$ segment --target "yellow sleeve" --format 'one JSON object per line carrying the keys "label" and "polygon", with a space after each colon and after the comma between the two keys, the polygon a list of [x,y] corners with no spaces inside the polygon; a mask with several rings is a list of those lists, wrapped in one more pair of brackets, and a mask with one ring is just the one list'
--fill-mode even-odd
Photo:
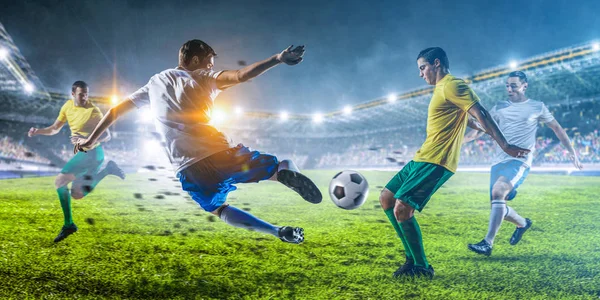
{"label": "yellow sleeve", "polygon": [[99,118],[103,118],[103,114],[101,110],[97,107],[95,107],[95,112],[101,117]]}
{"label": "yellow sleeve", "polygon": [[468,111],[475,103],[479,102],[479,98],[471,88],[462,80],[453,80],[447,83],[444,88],[445,98],[451,102],[464,111]]}
{"label": "yellow sleeve", "polygon": [[63,122],[67,122],[66,110],[67,112],[69,102],[66,102],[61,108],[59,114],[57,118],[57,120]]}

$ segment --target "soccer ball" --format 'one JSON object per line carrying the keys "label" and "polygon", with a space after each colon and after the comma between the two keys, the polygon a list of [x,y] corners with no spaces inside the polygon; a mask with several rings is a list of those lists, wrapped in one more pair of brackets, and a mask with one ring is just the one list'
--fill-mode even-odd
{"label": "soccer ball", "polygon": [[345,170],[335,175],[332,179],[329,186],[329,191],[330,197],[334,204],[341,208],[349,210],[360,207],[364,203],[368,196],[369,189],[368,188],[368,183],[364,176],[355,171]]}

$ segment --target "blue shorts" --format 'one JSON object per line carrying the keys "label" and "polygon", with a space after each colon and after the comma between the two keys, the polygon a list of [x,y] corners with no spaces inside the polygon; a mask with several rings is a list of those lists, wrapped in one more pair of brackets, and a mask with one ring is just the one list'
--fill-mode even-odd
{"label": "blue shorts", "polygon": [[501,175],[508,179],[511,184],[513,185],[513,189],[509,193],[506,200],[513,200],[516,196],[517,192],[517,188],[523,183],[529,172],[530,168],[524,163],[518,160],[509,160],[497,164],[492,166],[491,170],[490,185],[490,200],[492,197],[492,192],[493,186]]}
{"label": "blue shorts", "polygon": [[180,171],[177,175],[182,185],[183,190],[187,191],[193,199],[205,210],[209,212],[214,211],[224,204],[228,193],[237,189],[233,184],[242,183],[257,182],[268,179],[274,175],[278,167],[278,161],[275,156],[267,154],[263,154],[257,151],[252,151],[248,148],[240,144],[238,146],[212,155]]}

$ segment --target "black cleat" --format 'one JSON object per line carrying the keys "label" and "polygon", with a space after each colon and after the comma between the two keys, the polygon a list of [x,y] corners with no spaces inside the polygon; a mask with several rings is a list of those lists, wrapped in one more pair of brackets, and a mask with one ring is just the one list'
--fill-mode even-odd
{"label": "black cleat", "polygon": [[277,172],[277,180],[283,184],[296,192],[305,200],[311,203],[316,204],[322,202],[322,194],[318,188],[309,178],[298,172],[293,171],[284,169]]}
{"label": "black cleat", "polygon": [[108,174],[116,176],[122,179],[123,181],[125,178],[125,172],[112,160],[108,162],[105,169],[106,169]]}
{"label": "black cleat", "polygon": [[516,245],[521,239],[524,233],[531,227],[532,223],[532,221],[528,218],[526,218],[526,226],[521,228],[517,227],[514,232],[510,239],[510,245]]}
{"label": "black cleat", "polygon": [[468,249],[479,254],[484,254],[482,255],[490,256],[492,252],[492,245],[490,245],[487,241],[483,240],[482,241],[476,244],[468,244]]}
{"label": "black cleat", "polygon": [[56,238],[54,240],[55,243],[62,241],[70,235],[78,231],[77,225],[73,224],[70,226],[63,226],[60,232]]}
{"label": "black cleat", "polygon": [[407,258],[404,264],[397,269],[393,274],[394,279],[395,278],[400,276],[408,270],[414,267],[414,260],[412,259]]}
{"label": "black cleat", "polygon": [[284,226],[279,228],[279,236],[280,240],[285,241],[283,242],[298,244],[302,243],[304,240],[304,233],[302,228],[296,227]]}
{"label": "black cleat", "polygon": [[405,277],[403,278],[411,277],[409,278],[421,277],[425,277],[431,280],[434,276],[434,269],[432,265],[429,265],[428,269],[422,266],[420,266],[412,265],[412,267],[408,267],[404,272],[397,273],[399,274],[394,273],[394,277],[396,278],[400,278]]}

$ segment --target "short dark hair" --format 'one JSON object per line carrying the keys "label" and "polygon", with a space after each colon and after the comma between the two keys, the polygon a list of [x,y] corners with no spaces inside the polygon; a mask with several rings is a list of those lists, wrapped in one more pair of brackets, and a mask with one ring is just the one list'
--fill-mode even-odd
{"label": "short dark hair", "polygon": [[525,73],[521,71],[514,71],[510,73],[509,72],[509,77],[518,77],[522,83],[526,83],[528,81]]}
{"label": "short dark hair", "polygon": [[435,59],[439,59],[441,65],[447,69],[449,69],[449,61],[445,51],[442,48],[438,47],[432,47],[424,49],[420,52],[417,58],[417,60],[420,58],[424,58],[428,63],[433,64],[434,64]]}
{"label": "short dark hair", "polygon": [[72,88],[72,93],[74,93],[78,87],[82,89],[88,88],[88,84],[86,82],[82,81],[77,81],[73,83]]}
{"label": "short dark hair", "polygon": [[183,44],[179,52],[179,65],[185,65],[189,64],[194,56],[198,56],[199,59],[202,60],[210,55],[216,56],[216,54],[212,48],[206,43],[197,39],[193,39],[195,40],[190,40]]}

